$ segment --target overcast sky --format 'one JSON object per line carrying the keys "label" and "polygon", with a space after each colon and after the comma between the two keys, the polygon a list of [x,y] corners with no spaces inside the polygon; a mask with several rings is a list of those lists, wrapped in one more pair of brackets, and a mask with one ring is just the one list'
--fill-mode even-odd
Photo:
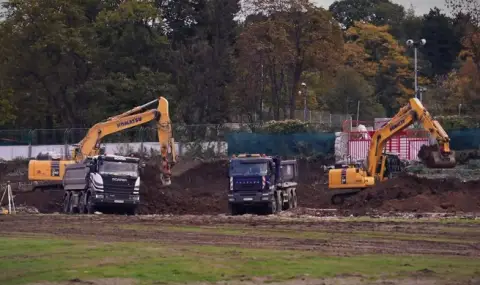
{"label": "overcast sky", "polygon": [[[417,15],[422,15],[427,13],[432,8],[436,6],[443,11],[448,14],[447,9],[445,5],[445,0],[419,0],[415,1],[409,0],[390,0],[395,3],[402,5],[407,9],[408,9],[412,3]],[[324,7],[326,10],[335,0],[312,0],[320,6]]]}

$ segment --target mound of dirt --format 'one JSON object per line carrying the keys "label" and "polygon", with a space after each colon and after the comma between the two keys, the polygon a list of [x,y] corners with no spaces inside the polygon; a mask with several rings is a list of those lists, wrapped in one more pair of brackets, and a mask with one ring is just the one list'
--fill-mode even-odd
{"label": "mound of dirt", "polygon": [[63,200],[63,195],[64,195],[62,191],[46,191],[44,192],[37,191],[33,192],[22,192],[14,193],[14,201],[16,206],[20,207],[24,206],[36,208],[40,213],[50,213],[59,212],[62,210]]}
{"label": "mound of dirt", "polygon": [[356,195],[347,199],[342,207],[343,211],[361,215],[374,210],[381,212],[427,212],[431,211],[440,212],[476,212],[480,211],[480,181],[475,181],[463,182],[453,179],[432,179],[422,178],[410,175],[406,175],[383,182],[370,189],[363,191]]}
{"label": "mound of dirt", "polygon": [[[151,159],[147,164],[144,174],[142,175],[141,198],[142,203],[139,210],[140,214],[218,214],[227,212],[227,194],[229,182],[226,176],[228,160],[218,160],[207,162],[203,162],[196,160],[189,161],[185,160],[179,162],[173,169],[172,185],[165,188],[160,188],[157,165],[155,161]],[[322,166],[329,163],[322,158],[313,160],[299,159],[299,185],[297,189],[299,207],[317,208],[328,207],[329,203],[324,191],[327,187],[328,178]],[[63,192],[16,192],[15,201],[17,205],[33,206],[41,213],[61,212]],[[11,173],[16,173],[21,169],[26,169],[26,165],[9,165],[3,171],[4,180]]]}
{"label": "mound of dirt", "polygon": [[[228,160],[219,160],[200,164],[195,161],[195,166],[172,178],[172,185],[166,188],[158,188],[158,180],[156,176],[158,171],[154,165],[149,165],[145,172],[143,179],[142,199],[144,202],[140,209],[140,213],[145,214],[218,214],[227,212],[227,194],[229,182],[226,176],[228,164]],[[328,178],[322,167],[324,164],[324,160],[319,159],[311,161],[299,160],[299,187],[297,188],[298,202],[302,207],[321,207],[328,206],[328,201],[323,190],[325,188]]]}
{"label": "mound of dirt", "polygon": [[143,182],[141,191],[141,199],[143,202],[139,210],[140,214],[207,214],[224,213],[227,209],[226,195],[228,188],[228,181],[225,176],[227,169],[227,160],[221,160],[217,161],[204,163],[187,170],[180,175],[172,177],[172,185],[165,188],[158,188],[158,169],[153,165],[148,165],[142,178]]}

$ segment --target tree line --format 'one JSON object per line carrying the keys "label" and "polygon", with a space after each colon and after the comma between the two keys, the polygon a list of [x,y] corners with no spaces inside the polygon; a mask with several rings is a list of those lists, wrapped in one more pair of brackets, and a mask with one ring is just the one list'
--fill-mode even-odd
{"label": "tree line", "polygon": [[414,93],[413,50],[406,48],[405,40],[426,38],[427,44],[418,50],[419,86],[425,87],[424,102],[432,113],[442,115],[462,114],[476,115],[480,102],[480,12],[475,0],[446,0],[453,17],[434,7],[425,15],[416,15],[413,8],[406,8],[387,0],[338,0],[327,9],[317,7],[309,0],[248,0],[244,1],[232,0],[11,0],[4,2],[0,30],[0,45],[2,61],[0,68],[0,128],[58,128],[87,127],[106,118],[147,102],[161,95],[169,99],[173,122],[188,124],[218,124],[235,121],[240,117],[247,121],[264,120],[266,115],[277,120],[294,117],[294,110],[303,108],[305,99],[309,110],[354,114],[360,101],[360,120],[393,115]]}

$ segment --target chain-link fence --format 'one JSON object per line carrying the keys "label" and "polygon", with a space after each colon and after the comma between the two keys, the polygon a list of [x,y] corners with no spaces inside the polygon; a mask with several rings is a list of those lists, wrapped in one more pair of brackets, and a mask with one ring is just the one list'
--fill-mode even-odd
{"label": "chain-link fence", "polygon": [[[173,125],[173,133],[176,143],[175,147],[178,155],[187,156],[207,157],[245,152],[256,152],[288,156],[313,154],[317,153],[326,154],[333,152],[335,141],[335,137],[332,131],[322,123],[311,123],[310,133],[300,134],[282,134],[276,135],[266,134],[261,131],[263,124],[248,124],[233,123],[220,125]],[[18,157],[35,157],[39,152],[48,151],[53,151],[68,155],[71,150],[71,145],[78,143],[87,134],[88,128],[72,128],[68,129],[4,130],[0,130],[0,158],[9,160]],[[102,143],[108,144],[107,148],[109,152],[122,154],[131,151],[146,151],[159,149],[157,130],[152,127],[139,127],[108,135],[102,139]],[[480,129],[448,130],[452,142],[451,146],[453,150],[480,149]]]}

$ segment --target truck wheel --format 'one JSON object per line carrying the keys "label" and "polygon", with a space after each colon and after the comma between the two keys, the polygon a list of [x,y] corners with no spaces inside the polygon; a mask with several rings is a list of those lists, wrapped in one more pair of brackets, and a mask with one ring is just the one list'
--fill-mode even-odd
{"label": "truck wheel", "polygon": [[87,194],[86,209],[87,214],[94,214],[95,210],[94,206],[92,201],[91,194]]}
{"label": "truck wheel", "polygon": [[129,208],[126,212],[126,215],[130,216],[134,215],[133,216],[137,214],[137,207],[135,207],[130,209]]}
{"label": "truck wheel", "polygon": [[296,208],[297,208],[298,204],[297,203],[297,198],[296,189],[292,191],[293,193],[293,206],[291,207]]}
{"label": "truck wheel", "polygon": [[233,204],[234,203],[229,203],[228,206],[229,212],[231,216],[235,216],[238,215],[238,209],[237,205]]}
{"label": "truck wheel", "polygon": [[274,195],[273,200],[268,203],[267,210],[267,214],[273,214],[277,213],[277,202],[276,195]]}
{"label": "truck wheel", "polygon": [[63,213],[68,214],[70,206],[70,194],[71,193],[67,192],[64,197],[63,206]]}
{"label": "truck wheel", "polygon": [[85,214],[86,212],[86,206],[85,195],[87,194],[82,194],[79,199],[78,212],[80,214]]}
{"label": "truck wheel", "polygon": [[288,206],[287,209],[291,209],[295,207],[293,206],[294,202],[294,192],[295,191],[291,190],[289,192],[288,202]]}
{"label": "truck wheel", "polygon": [[73,192],[71,196],[70,194],[69,210],[68,211],[69,214],[75,214],[77,213],[77,209],[74,205],[74,195]]}
{"label": "truck wheel", "polygon": [[276,209],[277,207],[277,213],[282,211],[283,203],[283,201],[282,200],[279,192],[277,192],[276,196],[275,194],[276,200],[275,198],[277,206]]}

